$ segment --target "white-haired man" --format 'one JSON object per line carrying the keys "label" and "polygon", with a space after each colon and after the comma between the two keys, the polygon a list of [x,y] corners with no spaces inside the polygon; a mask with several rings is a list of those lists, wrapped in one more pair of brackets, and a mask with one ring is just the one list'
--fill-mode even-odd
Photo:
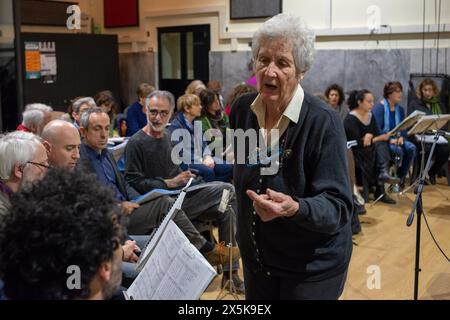
{"label": "white-haired man", "polygon": [[10,200],[11,195],[19,190],[22,186],[26,184],[42,178],[49,167],[48,158],[46,150],[38,137],[31,133],[21,132],[13,132],[0,137],[0,217],[4,216],[10,209]]}
{"label": "white-haired man", "polygon": [[32,104],[28,104],[25,108],[25,110],[22,115],[22,123],[18,126],[16,130],[19,131],[30,132],[35,134],[40,135],[44,127],[51,119],[51,113],[53,110],[51,107],[44,104],[38,103],[34,103]]}
{"label": "white-haired man", "polygon": [[43,112],[44,114],[44,126],[49,122],[51,121],[52,111],[53,113],[53,108],[45,104],[39,103],[31,103],[33,104],[29,104],[25,107],[25,111],[34,110],[39,110]]}

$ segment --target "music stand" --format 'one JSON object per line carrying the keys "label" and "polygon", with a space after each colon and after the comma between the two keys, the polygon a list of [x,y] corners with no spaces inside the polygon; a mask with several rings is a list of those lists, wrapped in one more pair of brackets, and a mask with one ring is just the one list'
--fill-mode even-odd
{"label": "music stand", "polygon": [[450,119],[450,115],[434,115],[430,116],[423,116],[419,121],[408,133],[409,135],[418,134],[423,134],[428,131],[435,130],[434,140],[424,170],[421,172],[418,186],[415,190],[416,197],[413,206],[412,210],[408,218],[406,223],[409,228],[412,224],[414,219],[414,213],[417,213],[416,236],[415,270],[414,281],[414,300],[418,299],[419,271],[421,271],[420,266],[420,243],[421,219],[423,212],[422,199],[422,195],[425,184],[425,179],[431,166],[431,161],[438,139],[444,133],[440,130]]}
{"label": "music stand", "polygon": [[[429,115],[421,117],[420,119],[408,133],[408,136],[413,135],[421,135],[423,141],[424,134],[428,131],[439,130],[446,125],[446,124],[450,119],[450,114],[445,114],[443,115]],[[415,182],[401,193],[403,195],[410,189],[416,186],[420,179],[420,173]],[[423,166],[424,164],[424,152],[423,157],[421,162],[422,166],[420,172],[424,170]],[[433,141],[434,143],[434,138]]]}
{"label": "music stand", "polygon": [[[410,128],[418,122],[425,114],[424,112],[416,110],[390,131],[387,134],[391,136],[395,136],[397,140],[396,146],[399,147],[398,140],[401,136],[401,132]],[[375,206],[377,202],[381,200],[385,194],[391,192],[395,187],[397,191],[392,192],[394,193],[398,193],[398,183],[389,186],[388,190],[382,194],[376,199],[374,201],[371,205],[371,207]],[[398,155],[396,155],[395,164],[395,171],[397,176],[398,164]]]}
{"label": "music stand", "polygon": [[[233,209],[231,214],[229,215],[230,231],[230,241],[227,246],[229,250],[229,270],[223,272],[225,276],[225,272],[229,272],[229,279],[225,283],[218,295],[216,300],[223,300],[226,296],[231,295],[234,300],[240,300],[235,286],[232,278],[232,274],[233,270],[232,271],[233,263],[232,252],[234,232],[233,231],[234,221],[233,217],[235,213]],[[225,191],[224,189],[223,200],[226,205],[227,210],[228,209],[232,208],[229,202],[231,199],[231,194],[229,191],[225,196]],[[225,291],[228,289],[228,292]]]}

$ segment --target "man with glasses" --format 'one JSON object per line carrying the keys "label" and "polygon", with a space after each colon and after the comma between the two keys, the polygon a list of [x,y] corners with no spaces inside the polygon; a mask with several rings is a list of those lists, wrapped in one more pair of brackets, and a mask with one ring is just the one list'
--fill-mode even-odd
{"label": "man with glasses", "polygon": [[[82,114],[80,125],[81,124],[80,130],[84,139],[80,149],[80,154],[79,169],[96,174],[97,178],[104,185],[113,190],[116,200],[121,203],[123,210],[129,215],[128,234],[141,235],[150,234],[153,229],[158,226],[173,204],[174,200],[167,196],[162,196],[142,204],[142,206],[131,201],[141,195],[126,182],[119,170],[113,156],[107,149],[107,144],[110,124],[109,117],[102,109],[96,107],[88,110]],[[220,246],[216,246],[204,238],[195,228],[182,209],[175,216],[173,220],[194,246],[202,252],[211,264],[216,265],[229,256],[226,248]]]}
{"label": "man with glasses", "polygon": [[13,132],[0,137],[0,218],[6,215],[11,208],[10,197],[25,185],[40,179],[45,175],[49,167],[48,157],[46,150],[41,142],[40,138],[31,133],[23,132]]}
{"label": "man with glasses", "polygon": [[41,180],[36,182],[32,187],[19,190],[13,199],[11,211],[0,226],[0,273],[4,282],[4,289],[7,300],[74,300],[87,299],[96,300],[107,299],[116,292],[121,282],[121,270],[123,251],[120,245],[125,236],[121,216],[117,209],[112,193],[98,183],[92,175],[64,170],[52,170]]}
{"label": "man with glasses", "polygon": [[[172,146],[170,133],[165,130],[175,106],[174,97],[169,91],[157,91],[151,93],[146,100],[147,125],[130,138],[125,151],[126,163],[126,170],[125,177],[128,183],[141,193],[145,193],[155,189],[180,189],[195,175],[190,170],[182,171],[172,158]],[[236,253],[232,268],[232,279],[229,279],[229,272],[224,272],[222,287],[228,280],[232,280],[238,293],[244,293],[244,287],[243,282],[238,275],[239,264],[238,259],[239,250],[236,245],[234,234],[237,208],[236,198],[234,188],[231,184],[218,181],[203,184],[204,188],[192,192],[188,192],[181,208],[191,220],[212,221],[217,222],[219,233],[219,240],[228,244],[233,243],[233,249]],[[230,193],[228,205],[221,205],[224,189]],[[222,262],[225,271],[229,271],[229,264],[225,258]]]}

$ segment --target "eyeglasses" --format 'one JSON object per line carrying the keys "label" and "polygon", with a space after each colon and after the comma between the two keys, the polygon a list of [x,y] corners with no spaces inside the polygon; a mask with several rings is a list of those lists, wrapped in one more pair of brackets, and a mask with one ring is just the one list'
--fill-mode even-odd
{"label": "eyeglasses", "polygon": [[30,164],[41,167],[42,168],[49,169],[52,167],[50,166],[45,164],[39,163],[28,161],[27,164]]}
{"label": "eyeglasses", "polygon": [[155,117],[159,114],[161,118],[164,118],[168,116],[170,112],[168,111],[148,110],[149,114],[153,117]]}

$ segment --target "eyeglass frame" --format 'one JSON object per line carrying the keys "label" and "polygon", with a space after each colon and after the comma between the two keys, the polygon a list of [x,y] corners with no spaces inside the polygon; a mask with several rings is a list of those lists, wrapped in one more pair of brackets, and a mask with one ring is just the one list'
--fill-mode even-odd
{"label": "eyeglass frame", "polygon": [[29,162],[26,162],[26,164],[31,164],[39,167],[44,168],[48,170],[52,168],[50,165],[48,165],[44,164],[31,161],[27,161]]}
{"label": "eyeglass frame", "polygon": [[158,115],[162,118],[165,118],[169,116],[170,112],[170,111],[163,110],[161,111],[153,109],[149,110],[148,109],[148,113],[153,117],[157,117]]}

